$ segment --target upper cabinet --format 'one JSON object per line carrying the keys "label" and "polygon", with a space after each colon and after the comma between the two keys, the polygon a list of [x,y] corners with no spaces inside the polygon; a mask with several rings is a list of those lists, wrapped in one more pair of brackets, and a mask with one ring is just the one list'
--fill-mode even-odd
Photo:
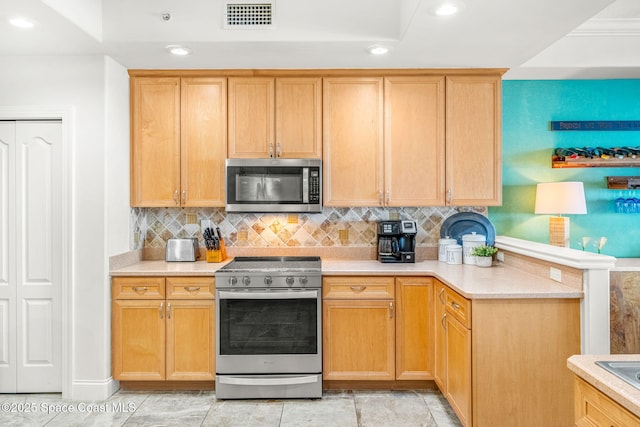
{"label": "upper cabinet", "polygon": [[443,204],[445,189],[444,171],[445,159],[445,79],[441,76],[418,76],[416,77],[388,77],[384,79],[384,121],[385,125],[384,142],[384,204],[388,206],[437,206]]}
{"label": "upper cabinet", "polygon": [[323,194],[325,206],[375,206],[382,204],[383,190],[383,79],[376,77],[330,77],[324,79],[323,90]]}
{"label": "upper cabinet", "polygon": [[497,75],[447,76],[446,84],[446,204],[469,206],[478,205],[487,206],[500,205],[502,185],[501,176],[502,163],[501,144],[501,77]]}
{"label": "upper cabinet", "polygon": [[140,77],[132,76],[131,81],[131,206],[146,207],[196,206],[201,207],[224,206],[224,165],[226,157],[226,79],[213,77]]}
{"label": "upper cabinet", "polygon": [[131,71],[131,207],[169,207],[173,206],[220,207],[225,206],[225,158],[323,158],[323,201],[329,207],[374,206],[489,206],[501,204],[501,70],[233,70]]}
{"label": "upper cabinet", "polygon": [[297,158],[320,158],[322,153],[321,145],[322,95],[321,77],[231,77],[229,81],[229,118],[228,150],[230,158],[262,158],[266,157]]}
{"label": "upper cabinet", "polygon": [[444,124],[445,100],[445,80],[443,76],[396,76],[383,78],[372,77],[362,78],[326,78],[324,86],[324,203],[328,206],[432,206],[444,204],[445,185],[444,180],[445,132]]}

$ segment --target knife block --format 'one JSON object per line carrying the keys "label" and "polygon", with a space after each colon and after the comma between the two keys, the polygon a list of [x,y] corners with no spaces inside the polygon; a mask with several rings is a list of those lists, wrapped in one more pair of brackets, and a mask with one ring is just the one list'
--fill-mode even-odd
{"label": "knife block", "polygon": [[222,250],[217,250],[213,249],[215,250],[206,250],[206,261],[210,263],[214,263],[223,261],[224,259],[222,255]]}

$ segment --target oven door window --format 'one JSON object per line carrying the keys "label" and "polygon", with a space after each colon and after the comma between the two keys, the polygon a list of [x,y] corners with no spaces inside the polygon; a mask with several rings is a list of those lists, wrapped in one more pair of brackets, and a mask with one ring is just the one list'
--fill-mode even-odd
{"label": "oven door window", "polygon": [[219,299],[219,314],[220,322],[219,331],[220,355],[262,355],[285,354],[317,354],[318,348],[318,308],[319,300],[315,298],[305,299]]}

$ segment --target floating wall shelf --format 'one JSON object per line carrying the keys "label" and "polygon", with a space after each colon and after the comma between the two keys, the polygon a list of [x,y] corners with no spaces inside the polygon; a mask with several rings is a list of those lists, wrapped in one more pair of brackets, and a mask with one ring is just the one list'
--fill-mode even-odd
{"label": "floating wall shelf", "polygon": [[621,158],[612,157],[607,159],[599,158],[594,158],[578,157],[574,158],[561,156],[552,156],[552,168],[577,168],[600,167],[608,167],[612,168],[627,167],[640,167],[640,158]]}
{"label": "floating wall shelf", "polygon": [[640,176],[607,176],[607,189],[623,189],[625,190],[630,189],[635,189],[640,188]]}

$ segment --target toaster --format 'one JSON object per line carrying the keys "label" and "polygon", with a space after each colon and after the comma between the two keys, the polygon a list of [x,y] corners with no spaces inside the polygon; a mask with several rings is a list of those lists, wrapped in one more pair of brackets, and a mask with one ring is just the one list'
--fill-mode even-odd
{"label": "toaster", "polygon": [[176,238],[168,239],[166,247],[165,260],[172,262],[192,262],[199,258],[199,246],[198,239],[194,237],[195,238]]}

